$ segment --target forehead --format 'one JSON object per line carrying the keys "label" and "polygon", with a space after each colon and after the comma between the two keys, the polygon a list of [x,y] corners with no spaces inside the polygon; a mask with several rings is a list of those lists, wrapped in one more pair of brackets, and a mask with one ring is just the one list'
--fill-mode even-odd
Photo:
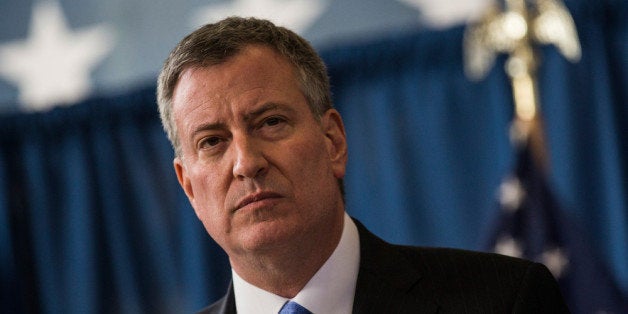
{"label": "forehead", "polygon": [[207,66],[197,65],[193,65],[186,68],[181,72],[173,93],[173,102],[177,102],[181,96],[189,95],[195,88],[203,90],[212,89],[215,91],[219,89],[227,91],[238,92],[237,87],[246,88],[256,84],[261,85],[271,83],[277,83],[282,79],[286,82],[296,79],[296,69],[285,57],[281,55],[272,48],[264,45],[247,45],[241,49],[238,53],[221,63]]}
{"label": "forehead", "polygon": [[259,105],[265,102],[288,103],[298,106],[301,102],[307,107],[306,102],[297,79],[295,67],[284,57],[270,47],[259,45],[249,45],[223,63],[205,67],[189,67],[182,72],[173,93],[173,112],[176,124],[180,127],[186,127],[178,123],[185,119],[185,124],[197,119],[210,119],[212,115],[221,115],[242,109]]}

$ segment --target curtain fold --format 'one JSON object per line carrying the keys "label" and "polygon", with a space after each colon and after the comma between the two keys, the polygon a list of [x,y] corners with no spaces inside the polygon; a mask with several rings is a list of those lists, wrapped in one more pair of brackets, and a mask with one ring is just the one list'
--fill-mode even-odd
{"label": "curtain fold", "polygon": [[[330,72],[336,104],[344,116],[349,140],[349,160],[347,186],[349,211],[363,220],[370,228],[394,242],[421,244],[437,243],[450,246],[475,247],[479,239],[468,235],[477,233],[492,213],[495,189],[508,167],[512,156],[507,134],[512,105],[508,80],[499,68],[493,70],[485,81],[473,83],[467,80],[462,71],[462,27],[437,34],[425,33],[407,35],[363,47],[348,48],[337,54],[324,55],[330,64]],[[457,231],[448,233],[440,231],[445,226]],[[404,222],[404,227],[390,228]]]}
{"label": "curtain fold", "polygon": [[[509,83],[503,69],[505,56],[498,57],[487,78],[480,82],[470,83],[462,73],[462,27],[444,31],[401,35],[374,43],[332,50],[324,56],[329,65],[336,103],[346,121],[350,150],[347,184],[347,202],[349,211],[377,233],[394,242],[480,248],[498,212],[497,191],[500,182],[514,165],[514,150],[508,142],[508,128],[513,106]],[[540,98],[550,156],[551,169],[548,180],[560,203],[584,231],[601,263],[611,269],[625,293],[628,289],[628,245],[628,186],[627,177],[628,139],[626,91],[628,69],[627,4],[620,1],[575,1],[565,1],[576,22],[582,47],[582,60],[575,64],[570,63],[552,46],[541,47],[539,77]]]}
{"label": "curtain fold", "polygon": [[[3,294],[14,307],[16,312],[69,313],[165,313],[190,312],[222,294],[222,288],[228,280],[228,268],[225,256],[205,233],[178,187],[172,167],[172,151],[160,126],[155,104],[153,87],[127,95],[95,99],[71,108],[60,108],[48,113],[0,117],[1,165],[1,217],[8,227],[2,236],[3,268]],[[11,291],[11,285],[27,286],[17,292]]]}
{"label": "curtain fold", "polygon": [[[0,289],[0,300],[9,313],[191,313],[221,296],[230,278],[229,263],[223,251],[209,238],[177,183],[172,166],[173,152],[159,123],[153,85],[124,95],[99,97],[74,106],[43,113],[0,116]],[[470,83],[462,73],[462,27],[446,30],[399,34],[378,41],[325,49],[322,54],[329,68],[335,102],[344,117],[349,141],[349,162],[346,183],[348,212],[385,239],[397,243],[479,249],[497,215],[497,188],[514,163],[514,153],[507,136],[513,106],[509,82],[503,70],[504,56],[498,57],[486,80]],[[628,117],[627,96],[628,54],[627,5],[625,1],[571,1],[565,1],[576,21],[583,50],[581,62],[569,64],[553,47],[542,47],[543,62],[539,72],[540,96],[551,160],[549,182],[565,212],[576,222],[624,292],[628,291]]]}

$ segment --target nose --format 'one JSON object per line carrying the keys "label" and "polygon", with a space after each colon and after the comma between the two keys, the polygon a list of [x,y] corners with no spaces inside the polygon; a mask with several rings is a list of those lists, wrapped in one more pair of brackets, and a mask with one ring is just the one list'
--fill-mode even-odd
{"label": "nose", "polygon": [[236,139],[234,137],[233,144],[235,154],[235,158],[233,168],[233,174],[235,178],[241,179],[258,177],[264,174],[268,169],[268,161],[264,155],[261,145],[253,140],[244,137]]}

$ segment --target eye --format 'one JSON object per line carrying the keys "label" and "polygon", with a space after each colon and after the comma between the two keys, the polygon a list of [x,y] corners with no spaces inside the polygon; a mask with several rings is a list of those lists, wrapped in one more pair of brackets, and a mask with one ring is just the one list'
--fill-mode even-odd
{"label": "eye", "polygon": [[204,138],[200,141],[199,142],[199,148],[203,149],[204,148],[210,148],[215,146],[221,143],[224,140],[221,138],[216,136],[213,136]]}
{"label": "eye", "polygon": [[264,126],[275,126],[285,121],[283,118],[277,116],[273,116],[264,120],[263,123]]}
{"label": "eye", "polygon": [[270,115],[264,118],[257,123],[254,130],[256,135],[267,140],[277,140],[285,137],[290,134],[291,126],[291,121],[286,116],[278,114],[279,115]]}

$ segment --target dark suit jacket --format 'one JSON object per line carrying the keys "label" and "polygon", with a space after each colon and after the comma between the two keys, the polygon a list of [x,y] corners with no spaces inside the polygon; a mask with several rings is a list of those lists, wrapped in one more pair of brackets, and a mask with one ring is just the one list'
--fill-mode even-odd
{"label": "dark suit jacket", "polygon": [[[537,263],[495,254],[438,248],[426,248],[392,245],[385,242],[371,233],[360,223],[356,221],[360,237],[360,247],[361,257],[353,308],[353,313],[569,313],[560,293],[557,283],[545,266]],[[234,293],[230,284],[227,295],[199,313],[236,313]]]}

